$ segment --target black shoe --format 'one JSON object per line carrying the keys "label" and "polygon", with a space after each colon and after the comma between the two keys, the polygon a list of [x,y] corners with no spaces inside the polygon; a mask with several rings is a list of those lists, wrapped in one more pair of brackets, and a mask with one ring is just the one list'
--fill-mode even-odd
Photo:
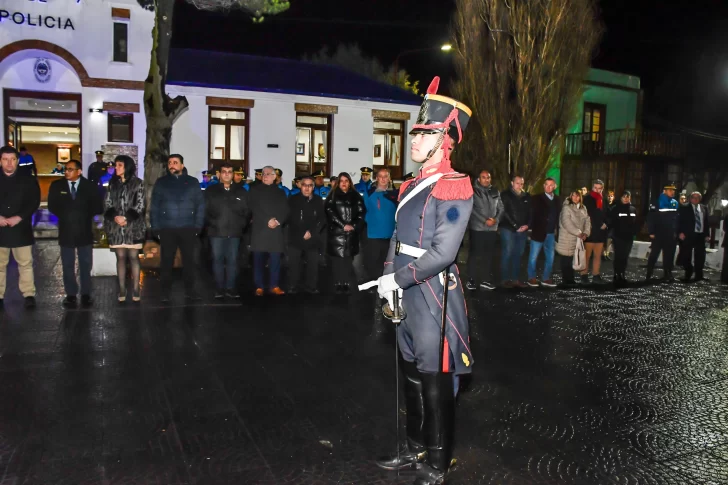
{"label": "black shoe", "polygon": [[418,469],[415,481],[412,483],[415,485],[441,485],[445,483],[446,471],[442,471],[435,468],[426,463]]}
{"label": "black shoe", "polygon": [[67,308],[75,308],[77,304],[77,297],[74,295],[67,295],[63,301],[62,305]]}
{"label": "black shoe", "polygon": [[160,302],[164,303],[168,303],[170,301],[170,297],[169,294],[165,293],[163,293],[160,298]]}
{"label": "black shoe", "polygon": [[32,309],[36,307],[36,300],[34,296],[29,296],[24,298],[24,305],[26,309]]}
{"label": "black shoe", "polygon": [[350,285],[349,283],[345,283],[343,286],[342,291],[343,289],[343,294],[348,295],[350,295],[351,294]]}
{"label": "black shoe", "polygon": [[375,461],[375,464],[382,469],[394,471],[396,470],[413,469],[420,463],[423,461],[426,455],[424,449],[419,451],[412,451],[405,449],[400,452],[399,457],[395,456],[391,457],[383,457]]}
{"label": "black shoe", "polygon": [[598,284],[603,284],[604,282],[604,280],[600,273],[598,274],[593,276],[593,283]]}
{"label": "black shoe", "polygon": [[187,294],[186,293],[185,298],[186,300],[192,302],[197,301],[201,301],[202,299],[199,294],[198,294],[195,292],[191,292]]}
{"label": "black shoe", "polygon": [[214,297],[215,300],[223,300],[225,297],[225,295],[222,290],[216,290]]}
{"label": "black shoe", "polygon": [[227,289],[225,292],[225,296],[232,299],[240,299],[240,295],[237,290],[233,289]]}
{"label": "black shoe", "polygon": [[672,273],[666,273],[664,276],[664,282],[669,283],[673,283],[675,280],[674,275],[673,277]]}
{"label": "black shoe", "polygon": [[344,285],[341,283],[336,283],[335,286],[335,291],[334,289],[335,294],[343,294],[344,290]]}
{"label": "black shoe", "polygon": [[466,286],[467,289],[472,291],[477,289],[477,286],[473,279],[471,279],[467,281]]}
{"label": "black shoe", "polygon": [[81,298],[81,305],[84,307],[88,307],[92,305],[93,301],[90,295],[82,295]]}
{"label": "black shoe", "polygon": [[589,277],[586,273],[585,275],[581,275],[580,280],[581,283],[584,284],[589,284]]}
{"label": "black shoe", "polygon": [[494,290],[495,290],[496,286],[491,283],[486,281],[482,281],[479,286],[480,288],[491,291]]}
{"label": "black shoe", "polygon": [[305,292],[310,295],[319,295],[320,293],[320,291],[318,289],[314,288],[312,289],[307,289]]}

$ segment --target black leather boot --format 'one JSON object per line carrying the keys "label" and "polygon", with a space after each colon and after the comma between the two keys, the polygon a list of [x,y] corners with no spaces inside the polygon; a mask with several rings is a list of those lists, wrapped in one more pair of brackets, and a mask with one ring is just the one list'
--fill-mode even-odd
{"label": "black leather boot", "polygon": [[453,375],[444,373],[432,374],[421,373],[424,401],[424,419],[423,433],[427,455],[424,463],[418,470],[414,485],[438,485],[443,484],[452,461],[455,401],[453,381]]}
{"label": "black leather boot", "polygon": [[414,468],[416,464],[424,460],[425,450],[423,436],[423,417],[424,407],[422,382],[416,364],[400,360],[404,375],[404,388],[406,411],[406,430],[407,438],[400,450],[398,458],[396,454],[392,457],[383,457],[376,460],[376,465],[384,469],[391,470]]}

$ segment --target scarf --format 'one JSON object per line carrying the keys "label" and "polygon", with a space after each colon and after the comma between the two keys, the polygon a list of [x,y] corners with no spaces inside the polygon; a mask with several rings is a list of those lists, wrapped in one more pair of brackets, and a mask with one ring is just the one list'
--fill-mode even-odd
{"label": "scarf", "polygon": [[602,195],[596,192],[592,191],[590,194],[595,200],[596,201],[596,205],[599,210],[602,210],[603,206],[603,199]]}

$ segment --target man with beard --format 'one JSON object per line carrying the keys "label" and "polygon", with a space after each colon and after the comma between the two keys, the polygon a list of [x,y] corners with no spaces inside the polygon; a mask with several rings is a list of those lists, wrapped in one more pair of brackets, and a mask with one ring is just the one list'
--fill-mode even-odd
{"label": "man with beard", "polygon": [[396,457],[376,461],[380,467],[391,470],[417,466],[416,485],[443,484],[452,462],[455,402],[460,375],[470,373],[473,361],[469,340],[469,328],[463,289],[455,263],[457,254],[468,224],[473,204],[473,190],[468,176],[453,171],[449,156],[455,144],[462,142],[462,135],[471,115],[471,110],[457,100],[436,94],[440,78],[435,78],[428,89],[417,120],[410,134],[414,136],[411,143],[412,160],[423,165],[416,179],[402,183],[396,217],[397,224],[391,242],[383,276],[377,280],[379,296],[387,299],[390,310],[394,309],[394,291],[401,295],[401,306],[406,315],[397,329],[399,347],[403,361],[407,418],[407,449]]}

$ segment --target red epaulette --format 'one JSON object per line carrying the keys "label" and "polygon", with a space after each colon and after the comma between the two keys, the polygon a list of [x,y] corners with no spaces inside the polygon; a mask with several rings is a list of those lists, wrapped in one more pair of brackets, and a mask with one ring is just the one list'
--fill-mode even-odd
{"label": "red epaulette", "polygon": [[398,200],[402,200],[402,196],[407,188],[415,179],[412,179],[405,181],[400,185],[399,190],[399,195]]}
{"label": "red epaulette", "polygon": [[467,200],[473,197],[473,189],[472,184],[468,175],[456,172],[452,172],[444,175],[439,179],[432,191],[432,195],[439,200]]}

